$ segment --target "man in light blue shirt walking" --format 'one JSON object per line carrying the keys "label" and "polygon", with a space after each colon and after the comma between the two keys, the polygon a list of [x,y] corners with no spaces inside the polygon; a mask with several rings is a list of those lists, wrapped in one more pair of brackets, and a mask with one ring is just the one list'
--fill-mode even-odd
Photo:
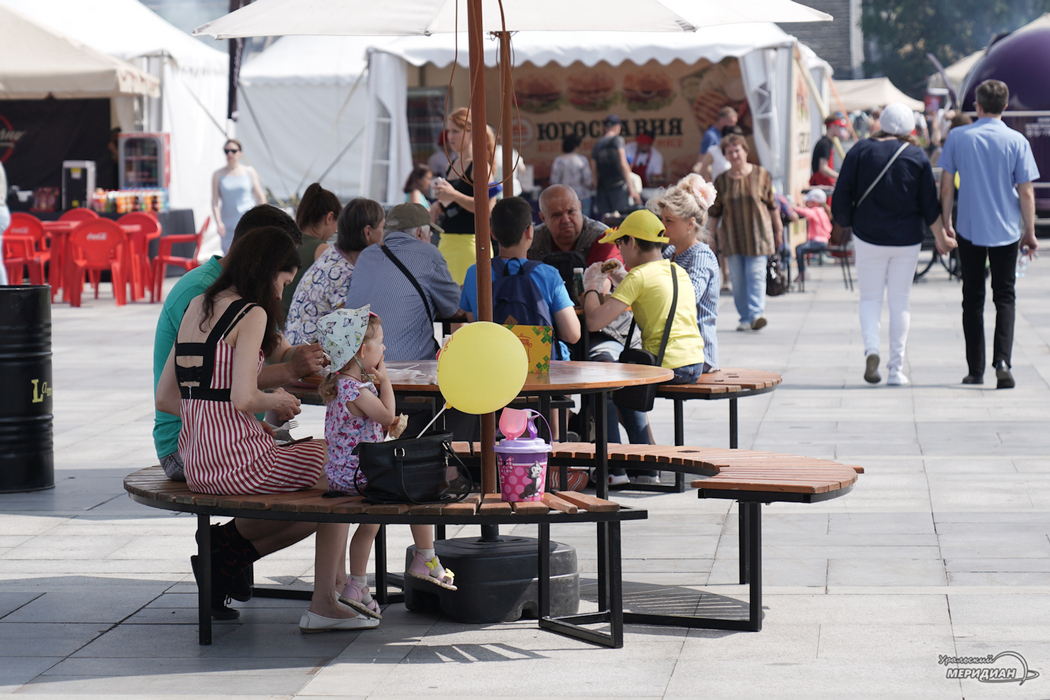
{"label": "man in light blue shirt walking", "polygon": [[[996,371],[997,388],[1013,388],[1015,383],[1010,371],[1015,312],[1015,274],[1018,251],[1031,256],[1038,246],[1035,234],[1035,201],[1033,183],[1040,175],[1029,143],[1025,137],[1002,122],[1001,116],[1009,101],[1009,90],[1004,82],[987,79],[976,88],[976,108],[978,119],[974,124],[951,129],[937,165],[943,168],[941,183],[942,220],[948,237],[957,238],[963,289],[962,316],[968,371],[963,384],[983,384],[985,350],[983,318],[986,262],[990,271],[993,300],[996,310],[992,364]],[[958,172],[960,180],[957,228],[953,228],[951,216],[955,192],[954,178]]]}

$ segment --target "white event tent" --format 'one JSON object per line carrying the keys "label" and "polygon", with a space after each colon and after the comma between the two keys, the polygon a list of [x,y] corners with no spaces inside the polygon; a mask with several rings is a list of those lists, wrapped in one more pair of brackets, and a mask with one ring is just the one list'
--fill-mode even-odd
{"label": "white event tent", "polygon": [[[161,79],[161,97],[148,102],[146,130],[170,132],[172,177],[169,195],[172,208],[193,208],[198,227],[210,213],[212,172],[224,163],[221,147],[225,138],[228,62],[227,54],[206,45],[170,24],[136,0],[107,0],[103,3],[80,0],[0,0],[0,5],[12,9],[39,24],[69,37],[102,53],[126,60]],[[125,132],[135,129],[134,104],[131,99],[116,98],[114,102],[115,120]],[[217,248],[217,238],[209,244]]]}
{"label": "white event tent", "polygon": [[159,96],[159,80],[129,63],[100,52],[42,26],[8,8],[0,6],[0,99],[42,99],[48,97],[63,99],[111,98],[136,95]]}
{"label": "white event tent", "polygon": [[[314,182],[363,127],[363,134],[322,183],[344,198],[361,193],[388,203],[400,201],[401,186],[412,165],[406,114],[407,73],[410,67],[446,68],[456,59],[456,34],[396,38],[287,36],[247,63],[242,72],[242,91],[247,93],[258,121],[242,116],[238,130],[262,177],[271,187],[283,179],[282,189],[290,194],[300,182]],[[626,61],[641,65],[653,59],[665,65],[677,59],[689,64],[705,59],[714,63],[730,56],[741,59],[741,72],[755,124],[756,151],[764,164],[782,184],[789,170],[789,123],[795,95],[791,80],[795,39],[770,22],[705,28],[686,33],[612,32],[519,32],[513,38],[513,66],[579,63],[592,66],[603,60],[615,66]],[[827,102],[826,86],[832,69],[805,46],[800,46],[804,61]],[[485,66],[496,66],[497,42],[485,40]],[[458,40],[460,68],[466,69],[468,61],[464,34]],[[821,119],[812,109],[812,125],[819,136]],[[276,166],[265,156],[265,141],[271,146]],[[338,75],[332,65],[346,66]],[[354,88],[363,70],[365,79]]]}
{"label": "white event tent", "polygon": [[924,105],[922,101],[911,98],[902,92],[886,77],[879,78],[833,81],[839,100],[833,104],[846,113],[871,109],[875,107],[883,107],[890,103],[895,102],[903,103],[914,111],[924,111]]}

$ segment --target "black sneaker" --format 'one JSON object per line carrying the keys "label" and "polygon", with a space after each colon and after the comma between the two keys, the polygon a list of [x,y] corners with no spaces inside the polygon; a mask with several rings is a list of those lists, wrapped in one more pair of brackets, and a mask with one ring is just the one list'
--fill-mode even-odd
{"label": "black sneaker", "polygon": [[1015,387],[1015,381],[1012,375],[1009,366],[1002,360],[994,365],[997,379],[997,389],[1007,389]]}

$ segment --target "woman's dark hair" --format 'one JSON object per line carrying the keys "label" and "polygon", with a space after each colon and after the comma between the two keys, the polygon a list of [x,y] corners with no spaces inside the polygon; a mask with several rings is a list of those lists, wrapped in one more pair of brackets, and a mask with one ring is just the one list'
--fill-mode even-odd
{"label": "woman's dark hair", "polygon": [[243,146],[238,140],[234,139],[228,139],[224,144],[224,149],[231,144],[235,145],[238,149],[243,152]]}
{"label": "woman's dark hair", "polygon": [[407,194],[415,190],[422,191],[421,182],[425,177],[433,175],[433,171],[427,164],[421,163],[417,163],[407,179],[404,186],[403,192]]}
{"label": "woman's dark hair", "polygon": [[745,137],[739,134],[731,134],[722,138],[721,145],[723,153],[731,147],[734,146],[739,146],[743,148],[745,152],[750,152]]}
{"label": "woman's dark hair", "polygon": [[335,194],[321,187],[316,181],[307,188],[296,210],[296,224],[301,229],[311,226],[323,220],[329,212],[337,217],[343,207]]}
{"label": "woman's dark hair", "polygon": [[580,137],[575,133],[570,133],[563,138],[562,145],[563,153],[572,153],[575,149],[579,147],[582,141]]}
{"label": "woman's dark hair", "polygon": [[366,226],[370,226],[374,229],[379,229],[385,218],[385,213],[382,206],[377,201],[365,198],[355,198],[344,207],[337,220],[337,247],[344,252],[360,252],[368,245],[364,230]]}
{"label": "woman's dark hair", "polygon": [[974,123],[971,117],[965,113],[959,112],[952,119],[950,123],[951,128],[968,125]]}
{"label": "woman's dark hair", "polygon": [[922,147],[918,138],[914,134],[902,135],[892,134],[881,130],[870,137],[871,138],[876,139],[895,138],[902,142],[906,142],[912,145]]}
{"label": "woman's dark hair", "polygon": [[224,260],[224,269],[218,278],[205,292],[202,306],[201,331],[205,322],[213,316],[215,299],[218,294],[227,289],[233,289],[244,299],[261,307],[267,313],[268,319],[261,346],[265,355],[269,355],[277,346],[280,338],[277,328],[283,325],[284,320],[279,296],[275,294],[274,283],[279,273],[295,271],[301,266],[301,259],[296,245],[286,231],[277,227],[270,226],[252,230],[235,240]]}
{"label": "woman's dark hair", "polygon": [[721,135],[723,138],[730,135],[735,135],[744,136],[744,130],[739,125],[732,125],[726,126],[721,129]]}

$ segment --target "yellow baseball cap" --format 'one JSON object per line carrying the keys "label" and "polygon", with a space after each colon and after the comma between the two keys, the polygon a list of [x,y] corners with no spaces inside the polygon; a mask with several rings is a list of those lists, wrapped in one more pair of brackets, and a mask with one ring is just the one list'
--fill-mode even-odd
{"label": "yellow baseball cap", "polygon": [[622,237],[627,236],[658,243],[670,243],[669,239],[664,235],[665,228],[660,219],[648,210],[643,209],[632,212],[623,221],[618,228],[610,229],[604,237],[600,239],[599,243],[610,243]]}

